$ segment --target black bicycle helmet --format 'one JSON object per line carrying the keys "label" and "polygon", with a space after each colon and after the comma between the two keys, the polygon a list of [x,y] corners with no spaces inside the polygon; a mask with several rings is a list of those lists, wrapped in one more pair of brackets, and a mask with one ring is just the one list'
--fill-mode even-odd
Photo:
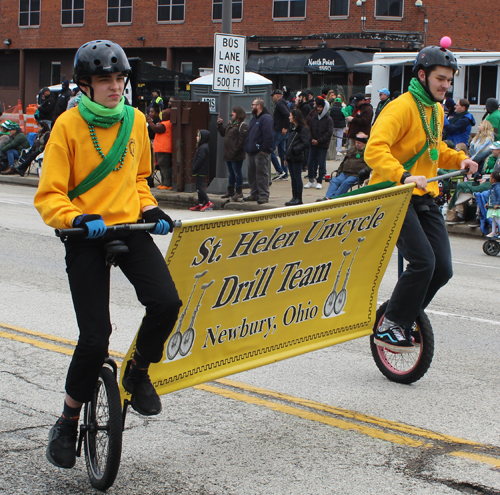
{"label": "black bicycle helmet", "polygon": [[74,63],[73,78],[74,82],[78,84],[81,79],[95,75],[105,74],[109,74],[117,72],[123,72],[126,76],[130,73],[131,69],[129,62],[124,51],[120,45],[108,40],[94,40],[83,45],[79,48],[75,56]]}
{"label": "black bicycle helmet", "polygon": [[442,66],[452,68],[455,72],[458,67],[455,57],[452,52],[444,48],[436,46],[429,46],[422,49],[418,54],[414,64],[413,72],[416,78],[420,69],[427,69],[434,66]]}

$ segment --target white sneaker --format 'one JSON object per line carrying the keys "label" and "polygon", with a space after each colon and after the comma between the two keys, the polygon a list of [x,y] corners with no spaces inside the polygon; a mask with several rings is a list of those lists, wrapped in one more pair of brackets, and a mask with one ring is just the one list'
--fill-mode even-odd
{"label": "white sneaker", "polygon": [[343,154],[341,152],[337,151],[337,156],[343,156]]}
{"label": "white sneaker", "polygon": [[322,183],[317,183],[315,187],[317,188],[315,189],[322,189]]}
{"label": "white sneaker", "polygon": [[315,187],[315,182],[313,181],[312,181],[308,182],[308,183],[304,185],[304,188],[311,188]]}

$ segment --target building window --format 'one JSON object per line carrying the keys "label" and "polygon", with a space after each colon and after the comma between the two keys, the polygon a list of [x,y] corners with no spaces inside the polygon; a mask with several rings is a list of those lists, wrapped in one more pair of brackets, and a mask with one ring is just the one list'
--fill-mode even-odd
{"label": "building window", "polygon": [[[243,0],[232,0],[232,20],[242,20],[242,8]],[[213,20],[222,20],[222,0],[213,0]]]}
{"label": "building window", "polygon": [[349,10],[349,0],[330,0],[330,17],[339,16],[348,16]]}
{"label": "building window", "polygon": [[132,23],[132,0],[108,0],[108,13],[107,20],[108,24]]}
{"label": "building window", "polygon": [[273,0],[273,18],[305,18],[306,0]]}
{"label": "building window", "polygon": [[496,91],[498,76],[498,67],[486,65],[480,66],[475,65],[466,67],[465,80],[464,97],[473,105],[485,105],[487,99],[491,97],[496,97]]}
{"label": "building window", "polygon": [[40,26],[40,0],[20,0],[19,15],[19,26],[36,27]]}
{"label": "building window", "polygon": [[84,0],[62,0],[61,17],[61,21],[62,25],[84,25]]}
{"label": "building window", "polygon": [[[19,59],[11,60],[3,58],[0,62],[2,69],[0,72],[0,87],[19,87]],[[0,110],[4,110],[1,106]]]}
{"label": "building window", "polygon": [[185,0],[158,0],[158,22],[167,22],[184,21],[185,4]]}
{"label": "building window", "polygon": [[39,86],[42,87],[54,85],[61,83],[61,62],[40,61],[39,70]]}
{"label": "building window", "polygon": [[375,15],[382,17],[403,17],[403,0],[376,0],[376,6]]}
{"label": "building window", "polygon": [[180,66],[181,70],[181,72],[185,74],[192,75],[193,73],[193,63],[191,62],[181,62]]}

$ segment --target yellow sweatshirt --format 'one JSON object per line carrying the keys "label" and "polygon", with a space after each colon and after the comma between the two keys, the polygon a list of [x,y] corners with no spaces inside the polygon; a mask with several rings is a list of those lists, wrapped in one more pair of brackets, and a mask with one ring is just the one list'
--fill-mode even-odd
{"label": "yellow sweatshirt", "polygon": [[[370,137],[364,153],[365,162],[373,169],[370,184],[374,184],[386,181],[396,182],[399,186],[401,177],[405,171],[403,164],[419,153],[427,140],[417,105],[411,94],[407,92],[388,104],[377,119],[371,131]],[[439,155],[437,166],[433,164],[427,150],[423,154],[409,171],[413,175],[421,175],[431,178],[437,176],[437,168],[452,169],[459,169],[462,161],[467,158],[464,152],[451,149],[440,138],[438,149]],[[427,192],[432,196],[437,196],[439,192],[439,187],[437,182],[428,183]],[[442,130],[444,119],[444,112],[441,105],[438,105],[440,125]],[[424,191],[415,187],[413,191],[413,195],[425,195]],[[432,109],[425,106],[428,122],[430,122]]]}
{"label": "yellow sweatshirt", "polygon": [[[71,228],[73,218],[84,213],[101,215],[107,225],[137,222],[141,217],[142,210],[145,206],[158,204],[151,193],[146,179],[151,173],[151,152],[145,117],[140,111],[135,110],[134,123],[127,147],[128,151],[121,169],[114,171],[87,192],[71,201],[67,196],[68,192],[81,182],[102,162],[102,158],[94,147],[86,121],[80,116],[77,106],[63,113],[57,120],[46,145],[41,178],[34,200],[35,206],[46,224],[54,228]],[[95,132],[102,151],[106,156],[118,134],[120,122],[107,129],[95,126]]]}

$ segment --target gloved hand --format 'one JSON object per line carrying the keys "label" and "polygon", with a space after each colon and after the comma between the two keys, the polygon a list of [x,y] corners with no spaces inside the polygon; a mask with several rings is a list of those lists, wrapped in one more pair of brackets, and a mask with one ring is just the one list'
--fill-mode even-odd
{"label": "gloved hand", "polygon": [[159,207],[156,207],[143,212],[142,216],[145,223],[156,223],[156,227],[152,232],[152,234],[165,235],[173,231],[174,227],[174,223],[168,215],[162,211]]}
{"label": "gloved hand", "polygon": [[102,216],[95,214],[83,214],[74,218],[72,223],[73,227],[84,228],[86,232],[85,234],[85,238],[90,239],[98,238],[105,234],[107,228],[103,220]]}

